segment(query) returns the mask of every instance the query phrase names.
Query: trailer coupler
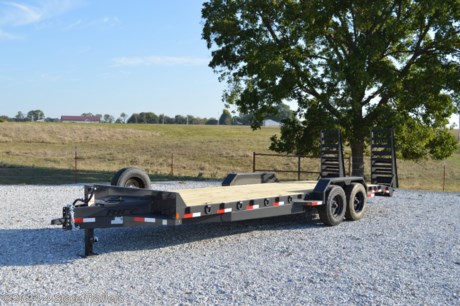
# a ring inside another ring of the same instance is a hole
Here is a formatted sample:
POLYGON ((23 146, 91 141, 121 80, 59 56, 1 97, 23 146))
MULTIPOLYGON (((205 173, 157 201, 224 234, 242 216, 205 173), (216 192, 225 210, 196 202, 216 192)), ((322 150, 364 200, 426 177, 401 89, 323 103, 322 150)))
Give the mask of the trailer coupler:
POLYGON ((51 225, 64 225, 65 221, 65 218, 58 218, 56 219, 52 219, 51 221, 51 225))
MULTIPOLYGON (((64 207, 63 208, 63 218, 58 218, 51 220, 51 225, 62 225, 63 229, 67 230, 76 231, 81 228, 75 224, 74 215, 74 208, 75 202, 64 207)), ((98 255, 93 250, 94 243, 98 242, 98 238, 94 234, 94 228, 88 228, 84 229, 85 233, 84 235, 85 247, 84 258, 91 256, 98 255)))
POLYGON ((62 218, 58 218, 54 219, 51 220, 51 225, 62 225, 63 229, 68 230, 76 230, 80 229, 79 227, 75 225, 74 216, 74 205, 72 204, 68 204, 67 206, 63 207, 63 211, 62 218))

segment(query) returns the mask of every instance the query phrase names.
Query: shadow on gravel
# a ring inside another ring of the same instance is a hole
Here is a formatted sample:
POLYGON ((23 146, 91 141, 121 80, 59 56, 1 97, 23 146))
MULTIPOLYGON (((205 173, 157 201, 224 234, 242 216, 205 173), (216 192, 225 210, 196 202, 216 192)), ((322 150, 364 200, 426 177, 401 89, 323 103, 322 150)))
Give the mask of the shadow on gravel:
POLYGON ((258 231, 272 231, 295 230, 322 227, 322 223, 318 220, 307 219, 303 216, 287 216, 255 220, 229 223, 218 223, 187 225, 183 225, 174 227, 160 227, 152 228, 140 227, 130 228, 126 230, 115 229, 97 230, 96 234, 101 242, 100 245, 95 244, 95 251, 101 253, 158 249, 177 245, 209 240, 258 231))
POLYGON ((73 184, 83 182, 88 183, 109 182, 114 172, 106 171, 99 171, 83 170, 75 171, 71 169, 48 168, 44 167, 32 167, 13 165, 4 165, 0 164, 0 184, 5 185, 17 185, 21 184, 32 185, 50 185, 73 184))
MULTIPOLYGON (((0 185, 19 185, 23 184, 28 185, 53 185, 72 184, 83 183, 87 184, 92 183, 102 183, 109 182, 116 171, 79 170, 75 171, 72 169, 66 169, 39 167, 31 167, 16 165, 6 165, 0 163, 0 185)), ((201 178, 186 176, 177 176, 157 174, 149 174, 152 181, 185 180, 200 180, 205 181, 205 178, 201 178)))
POLYGON ((83 233, 73 232, 64 232, 63 230, 47 228, 41 229, 0 229, 0 262, 0 267, 5 266, 25 266, 49 264, 62 264, 77 258, 76 254, 77 246, 83 238, 83 233))
MULTIPOLYGON (((115 252, 120 252, 146 250, 152 250, 200 241, 204 241, 251 232, 264 231, 302 230, 322 226, 321 222, 315 218, 306 218, 302 215, 297 215, 231 223, 219 223, 199 225, 183 225, 175 227, 142 227, 126 228, 96 229, 95 233, 100 242, 95 245, 95 252, 101 254, 109 254, 115 252)), ((0 254, 0 266, 25 266, 59 264, 65 264, 80 259, 84 252, 84 231, 66 231, 55 228, 48 228, 44 229, 0 229, 0 254)))

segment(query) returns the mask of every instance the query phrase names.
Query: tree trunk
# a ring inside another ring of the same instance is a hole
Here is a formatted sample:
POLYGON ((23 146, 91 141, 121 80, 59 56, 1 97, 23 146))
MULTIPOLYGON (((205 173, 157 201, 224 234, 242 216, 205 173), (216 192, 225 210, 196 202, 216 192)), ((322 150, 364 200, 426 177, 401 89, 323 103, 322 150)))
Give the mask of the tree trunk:
POLYGON ((357 176, 364 177, 364 139, 360 140, 355 140, 351 142, 352 160, 352 176, 357 176))

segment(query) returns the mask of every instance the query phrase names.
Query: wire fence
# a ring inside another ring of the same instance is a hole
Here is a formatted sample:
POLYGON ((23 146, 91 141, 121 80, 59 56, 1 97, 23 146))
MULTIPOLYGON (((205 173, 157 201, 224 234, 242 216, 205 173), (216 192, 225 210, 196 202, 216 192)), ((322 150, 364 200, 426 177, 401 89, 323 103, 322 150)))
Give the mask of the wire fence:
MULTIPOLYGON (((398 177, 401 188, 420 189, 451 191, 460 191, 460 167, 454 162, 450 164, 445 161, 424 161, 420 162, 408 161, 398 161, 398 177)), ((257 153, 253 152, 253 172, 259 171, 274 172, 279 173, 283 179, 295 179, 299 180, 306 179, 317 179, 320 174, 320 158, 316 156, 298 155, 272 154, 257 153), (280 159, 291 160, 291 163, 279 162, 280 159), (280 166, 286 166, 287 164, 291 168, 280 168, 280 166), (268 161, 267 158, 275 158, 268 161)), ((345 175, 352 176, 352 158, 350 154, 344 154, 344 169, 345 175)), ((364 168, 370 173, 370 157, 363 158, 364 168)), ((371 181, 370 174, 363 174, 366 181, 371 181)))
MULTIPOLYGON (((116 153, 104 155, 103 161, 90 150, 74 148, 61 157, 48 156, 46 152, 33 152, 34 158, 34 163, 14 163, 8 162, 8 152, 0 156, 0 184, 64 184, 87 183, 108 183, 116 171, 124 167, 135 166, 145 169, 153 180, 191 179, 222 179, 230 172, 273 171, 283 180, 315 180, 319 178, 320 158, 313 156, 283 155, 275 154, 253 153, 241 155, 226 155, 219 157, 226 162, 197 163, 188 153, 172 153, 160 156, 151 156, 151 160, 131 158, 127 159, 118 159, 116 153)), ((455 159, 449 162, 443 161, 431 161, 415 162, 398 160, 398 172, 400 187, 410 189, 423 189, 445 191, 460 191, 460 161, 455 159)), ((351 175, 352 163, 350 154, 345 154, 345 175, 351 175)), ((370 157, 364 157, 365 173, 370 172, 370 157)), ((370 177, 365 175, 366 180, 370 182, 370 177)), ((28 156, 23 159, 27 160, 28 156)))
MULTIPOLYGON (((278 154, 273 154, 259 153, 253 152, 253 172, 258 172, 271 171, 279 173, 290 173, 297 174, 297 180, 301 180, 303 175, 309 175, 318 176, 322 173, 319 171, 313 171, 312 168, 317 170, 320 168, 319 157, 312 155, 300 155, 278 154), (275 168, 270 168, 266 161, 263 163, 263 167, 257 164, 257 160, 265 157, 275 157, 279 160, 280 159, 292 159, 296 161, 297 165, 296 169, 279 169, 278 164, 273 165, 275 168), (308 170, 305 169, 306 166, 308 170)), ((345 175, 351 176, 352 159, 350 155, 344 155, 344 169, 345 175)))

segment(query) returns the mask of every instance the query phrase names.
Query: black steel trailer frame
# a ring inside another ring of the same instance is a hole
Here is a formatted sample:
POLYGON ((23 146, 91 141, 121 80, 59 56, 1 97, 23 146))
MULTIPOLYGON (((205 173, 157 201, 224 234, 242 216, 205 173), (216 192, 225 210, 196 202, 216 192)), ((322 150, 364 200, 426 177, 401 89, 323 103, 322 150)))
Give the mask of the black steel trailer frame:
MULTIPOLYGON (((304 213, 315 206, 319 211, 321 220, 327 225, 338 225, 347 215, 347 219, 358 220, 363 216, 367 198, 377 195, 392 196, 395 187, 390 184, 367 184, 363 177, 344 177, 342 154, 334 154, 338 161, 334 164, 333 144, 325 142, 327 149, 322 158, 322 170, 325 174, 317 181, 310 181, 280 184, 273 173, 230 174, 223 182, 223 187, 210 187, 195 190, 205 190, 207 195, 187 199, 187 191, 162 191, 106 185, 85 185, 84 190, 84 197, 62 208, 62 218, 52 220, 52 225, 60 225, 67 230, 85 230, 85 256, 94 255, 94 243, 98 241, 94 233, 95 228, 105 228, 141 226, 174 226, 184 224, 238 221, 304 213), (231 194, 231 197, 224 200, 219 197, 224 193, 231 194), (350 210, 356 210, 356 214, 349 214, 350 210), (337 175, 333 175, 334 170, 337 175)), ((342 150, 340 134, 338 134, 337 150, 342 150)), ((331 133, 323 133, 324 138, 330 137, 331 133)), ((126 168, 133 173, 132 168, 126 168)))

